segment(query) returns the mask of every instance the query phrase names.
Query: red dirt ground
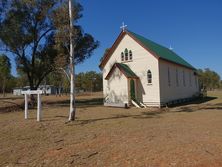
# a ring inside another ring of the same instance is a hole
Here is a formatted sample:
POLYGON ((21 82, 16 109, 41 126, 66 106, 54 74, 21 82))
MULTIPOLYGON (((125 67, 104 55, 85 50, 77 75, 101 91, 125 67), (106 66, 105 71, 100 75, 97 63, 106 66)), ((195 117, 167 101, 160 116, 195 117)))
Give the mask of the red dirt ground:
POLYGON ((103 107, 100 100, 97 96, 93 98, 89 96, 79 98, 76 121, 67 123, 68 109, 68 102, 65 98, 55 103, 54 98, 48 97, 48 102, 43 105, 43 121, 39 123, 36 120, 36 111, 31 109, 28 121, 24 119, 24 112, 5 112, 0 114, 0 166, 84 166, 89 167, 102 166, 109 166, 164 167, 190 167, 222 167, 222 92, 211 92, 211 96, 217 97, 217 99, 198 104, 190 104, 171 108, 155 109, 139 109, 133 108, 127 109, 103 107))

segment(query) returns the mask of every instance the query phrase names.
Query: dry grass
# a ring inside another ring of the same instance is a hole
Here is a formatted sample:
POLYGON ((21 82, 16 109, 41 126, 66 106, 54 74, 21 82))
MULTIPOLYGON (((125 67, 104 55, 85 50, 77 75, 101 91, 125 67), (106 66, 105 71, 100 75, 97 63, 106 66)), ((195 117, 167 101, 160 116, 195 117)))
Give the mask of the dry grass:
POLYGON ((30 120, 24 120, 24 112, 12 112, 0 114, 0 166, 93 166, 124 166, 145 166, 149 167, 188 166, 202 167, 215 166, 222 166, 222 92, 211 92, 209 94, 219 98, 198 104, 191 104, 165 109, 139 109, 133 108, 129 109, 113 108, 104 107, 100 105, 101 101, 98 94, 93 98, 90 96, 84 96, 78 97, 77 120, 74 122, 66 123, 68 114, 68 97, 63 97, 59 100, 51 97, 44 98, 45 103, 43 106, 44 117, 41 123, 36 122, 36 111, 32 110, 29 116, 30 120))

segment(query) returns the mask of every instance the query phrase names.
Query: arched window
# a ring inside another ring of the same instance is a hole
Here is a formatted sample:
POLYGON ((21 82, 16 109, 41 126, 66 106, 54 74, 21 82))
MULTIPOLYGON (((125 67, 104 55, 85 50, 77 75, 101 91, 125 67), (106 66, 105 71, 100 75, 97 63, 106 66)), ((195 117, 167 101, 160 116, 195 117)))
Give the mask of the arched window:
POLYGON ((150 70, 148 70, 147 73, 147 80, 148 84, 151 84, 152 82, 152 74, 150 70))
POLYGON ((124 52, 125 52, 125 61, 128 61, 128 49, 126 48, 124 52))
POLYGON ((121 61, 124 61, 124 54, 125 53, 121 52, 121 61))
POLYGON ((130 49, 129 54, 129 60, 132 60, 132 51, 130 49))

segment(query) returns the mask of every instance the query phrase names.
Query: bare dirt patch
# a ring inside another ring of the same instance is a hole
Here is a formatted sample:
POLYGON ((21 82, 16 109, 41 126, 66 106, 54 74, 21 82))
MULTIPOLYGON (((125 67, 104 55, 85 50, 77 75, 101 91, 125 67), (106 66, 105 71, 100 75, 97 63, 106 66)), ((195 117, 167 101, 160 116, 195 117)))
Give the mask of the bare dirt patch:
POLYGON ((195 167, 222 166, 222 97, 222 93, 211 92, 211 96, 217 97, 216 99, 198 104, 189 104, 166 109, 138 109, 134 108, 126 109, 104 107, 100 105, 99 96, 94 98, 85 96, 79 99, 79 104, 77 110, 77 117, 76 121, 70 123, 66 123, 69 109, 65 99, 61 102, 55 103, 52 99, 43 105, 43 121, 39 123, 36 120, 36 110, 31 110, 29 120, 24 120, 24 112, 12 112, 0 114, 0 166, 94 166, 142 166, 153 167, 190 166, 195 167))

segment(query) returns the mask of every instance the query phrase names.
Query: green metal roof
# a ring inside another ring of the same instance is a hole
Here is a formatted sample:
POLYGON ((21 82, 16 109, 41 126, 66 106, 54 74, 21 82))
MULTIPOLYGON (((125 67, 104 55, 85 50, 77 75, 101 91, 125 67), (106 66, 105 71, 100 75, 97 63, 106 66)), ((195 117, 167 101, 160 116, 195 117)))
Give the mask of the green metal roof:
POLYGON ((156 54, 158 56, 163 59, 173 62, 177 64, 179 64, 192 69, 196 69, 186 61, 171 50, 152 41, 142 36, 130 31, 126 31, 129 33, 140 42, 141 42, 144 47, 150 50, 156 54))
POLYGON ((105 79, 109 79, 112 73, 116 67, 119 68, 120 71, 128 78, 138 78, 138 76, 129 68, 130 67, 125 64, 121 63, 115 63, 105 78, 105 79))
POLYGON ((138 78, 138 76, 129 68, 130 67, 125 64, 121 63, 116 63, 116 64, 119 68, 125 75, 126 77, 131 78, 138 78))

